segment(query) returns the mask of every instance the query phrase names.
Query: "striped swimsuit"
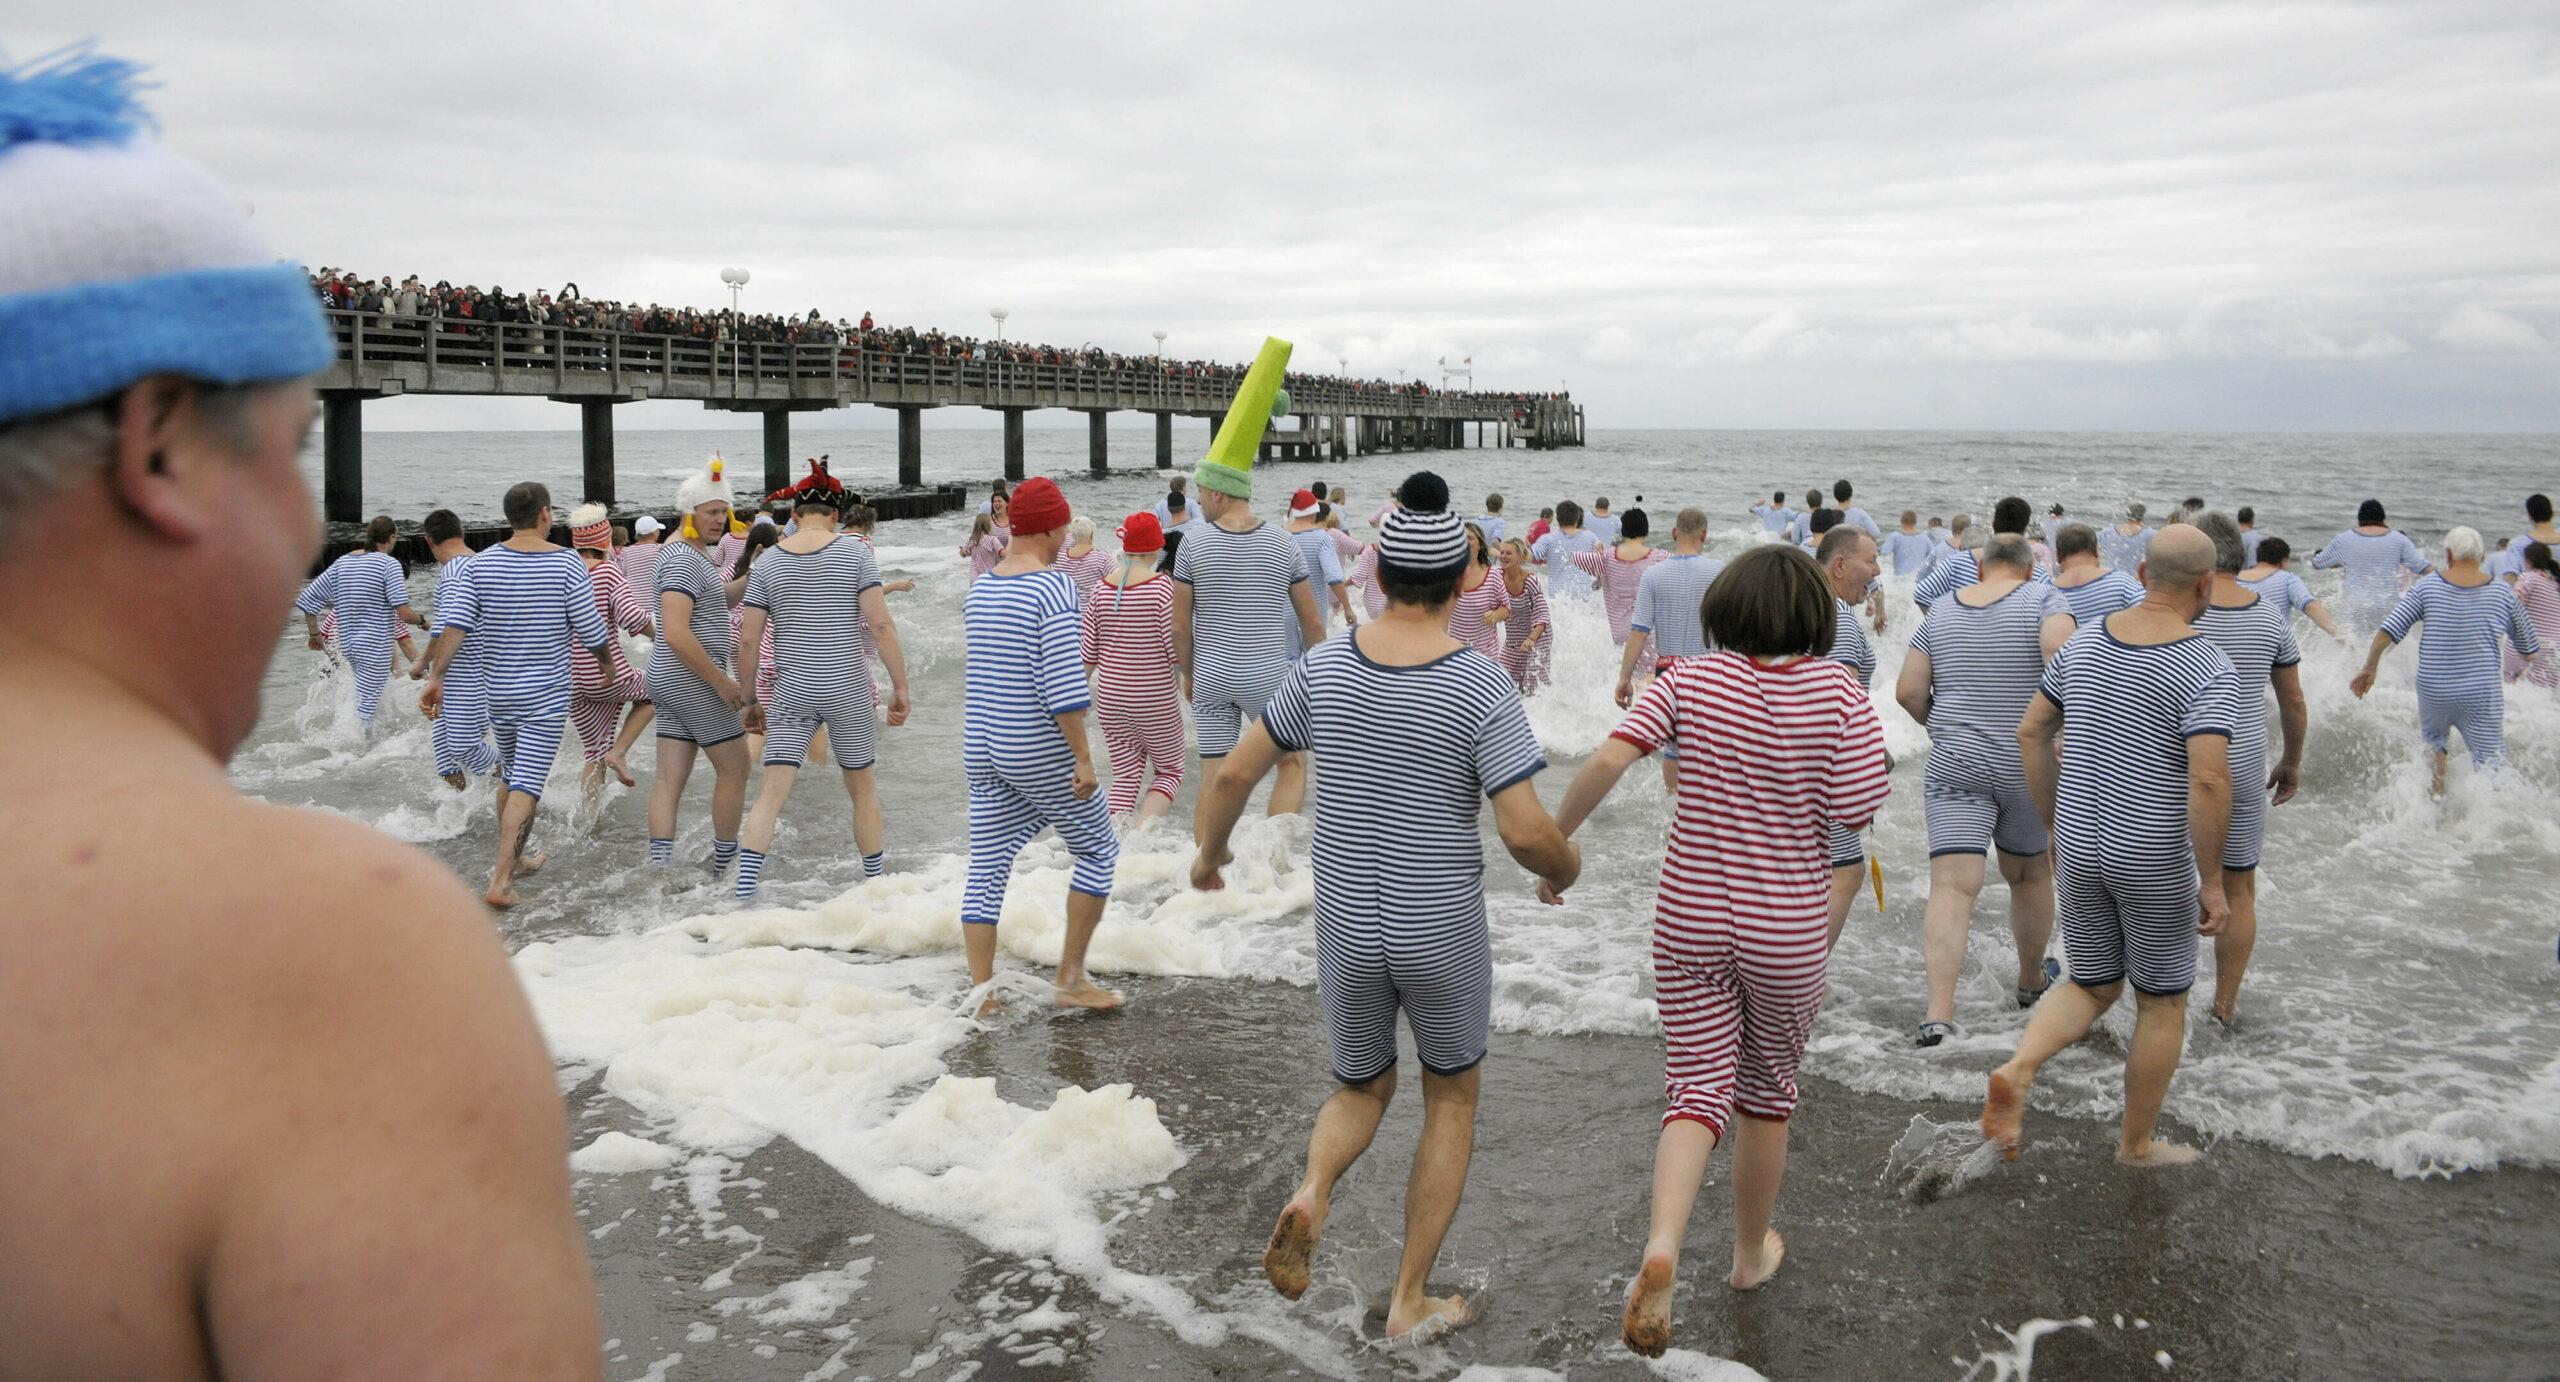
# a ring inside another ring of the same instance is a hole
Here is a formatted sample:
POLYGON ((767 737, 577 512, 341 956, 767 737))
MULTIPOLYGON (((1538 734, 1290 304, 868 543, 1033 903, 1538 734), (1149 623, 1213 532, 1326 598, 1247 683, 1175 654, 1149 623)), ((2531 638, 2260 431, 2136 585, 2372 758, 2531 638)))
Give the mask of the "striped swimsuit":
POLYGON ((2526 658, 2511 645, 2503 656, 2507 680, 2525 679, 2533 685, 2548 689, 2560 688, 2560 584, 2544 571, 2528 569, 2518 579, 2513 588, 2540 645, 2538 653, 2526 658))
POLYGON ((1377 549, 1373 545, 1364 548, 1357 559, 1350 581, 1359 587, 1368 618, 1374 620, 1381 616, 1388 601, 1377 574, 1377 549))
MULTIPOLYGON (((1338 554, 1326 529, 1314 529, 1287 534, 1297 546, 1303 568, 1309 577, 1320 619, 1330 625, 1333 615, 1333 588, 1345 581, 1338 554)), ((1303 634, 1293 610, 1287 622, 1290 661, 1304 653, 1303 634)))
POLYGON ((2345 568, 2345 582, 2340 605, 2351 625, 2367 636, 2382 626, 2401 593, 2399 576, 2402 571, 2424 575, 2431 567, 2412 539, 2398 530, 2372 535, 2350 530, 2340 534, 2310 561, 2314 569, 2345 568))
POLYGON ((1069 556, 1063 551, 1053 564, 1054 568, 1068 575, 1075 585, 1080 600, 1090 594, 1117 565, 1117 559, 1097 548, 1089 548, 1083 556, 1069 556))
POLYGON ((1191 631, 1194 727, 1203 759, 1222 757, 1232 751, 1246 720, 1261 719, 1265 703, 1287 673, 1299 637, 1292 588, 1309 578, 1299 546, 1289 535, 1266 523, 1239 533, 1208 524, 1185 540, 1177 555, 1172 578, 1192 587, 1191 631))
MULTIPOLYGON (((1837 609, 1834 644, 1827 658, 1850 668, 1862 689, 1870 689, 1878 659, 1869 640, 1858 607, 1836 599, 1837 609)), ((1866 860, 1859 830, 1834 821, 1830 828, 1830 862, 1834 869, 1858 867, 1866 860)))
MULTIPOLYGON (((1925 611, 1955 591, 1983 581, 1978 553, 1971 551, 1951 551, 1947 558, 1934 566, 1914 589, 1914 602, 1925 611)), ((2051 569, 2040 559, 2030 578, 2030 584, 2050 584, 2051 569)))
POLYGON ((662 541, 628 544, 613 553, 610 560, 622 573, 630 587, 636 592, 654 591, 654 574, 657 561, 670 544, 662 541))
POLYGON ((1313 750, 1316 762, 1313 856, 1318 977, 1336 1080, 1364 1085, 1393 1069, 1397 1060, 1396 1014, 1403 1010, 1421 1063, 1431 1074, 1453 1076, 1477 1065, 1486 1055, 1494 970, 1483 896, 1482 802, 1543 770, 1546 761, 1509 678, 1494 661, 1466 647, 1421 665, 1393 667, 1372 662, 1349 636, 1311 649, 1270 699, 1265 726, 1283 751, 1313 750))
POLYGON ((356 676, 358 718, 369 735, 393 666, 394 646, 403 632, 396 611, 408 602, 406 579, 398 559, 383 551, 356 551, 341 556, 308 585, 296 601, 296 609, 309 616, 331 611, 335 646, 356 676))
MULTIPOLYGON (((498 772, 499 760, 488 742, 490 728, 483 648, 467 638, 455 651, 443 675, 443 697, 431 734, 438 775, 462 772, 483 776, 498 772)), ((478 554, 469 552, 446 562, 439 573, 434 593, 434 613, 429 631, 431 640, 443 632, 447 610, 457 603, 469 580, 467 570, 478 554)))
POLYGON ((2231 817, 2221 865, 2228 872, 2257 868, 2269 809, 2268 767, 2269 734, 2264 698, 2275 668, 2299 665, 2301 655, 2292 632, 2289 614, 2275 598, 2262 595, 2246 607, 2209 605, 2192 626, 2231 659, 2236 673, 2235 712, 2228 755, 2233 787, 2231 817))
POLYGON ((2049 584, 2025 582, 1986 606, 1975 607, 1951 594, 1932 607, 1909 647, 1930 657, 1932 707, 1926 725, 1932 740, 1924 774, 1924 804, 1932 858, 1953 853, 1983 854, 1993 848, 2010 857, 2031 857, 2048 851, 2047 825, 2028 791, 2016 734, 2045 665, 2041 642, 2042 623, 2049 615, 2070 613, 2063 594, 2049 584))
MULTIPOLYGON (((1638 561, 1621 560, 1613 547, 1577 553, 1570 558, 1573 565, 1599 581, 1613 644, 1623 647, 1630 637, 1630 626, 1643 574, 1648 568, 1666 559, 1667 553, 1649 549, 1638 561)), ((1649 645, 1639 657, 1635 669, 1638 675, 1650 674, 1654 657, 1649 645)))
POLYGON ((765 765, 800 768, 819 725, 827 727, 834 764, 847 772, 870 768, 875 761, 878 713, 875 688, 868 667, 862 595, 881 585, 872 546, 856 537, 841 534, 813 553, 798 553, 777 545, 761 554, 751 569, 740 607, 765 610, 777 670, 766 713, 765 765))
POLYGON ((1187 758, 1178 679, 1171 635, 1172 580, 1159 573, 1124 588, 1105 582, 1085 597, 1081 620, 1081 658, 1086 667, 1099 669, 1093 698, 1110 765, 1109 811, 1116 816, 1133 812, 1147 790, 1176 797, 1185 777, 1187 758))
MULTIPOLYGON (((610 675, 600 672, 590 657, 574 656, 570 718, 581 743, 585 763, 599 763, 612 748, 617 722, 625 705, 647 699, 642 673, 630 666, 617 640, 608 638, 605 648, 611 667, 610 675)), ((608 560, 587 569, 599 613, 617 630, 646 635, 654 630, 649 608, 640 601, 620 567, 608 560)))
POLYGON ((2092 580, 2075 586, 2054 585, 2063 596, 2078 626, 2084 628, 2094 625, 2109 615, 2141 603, 2144 588, 2134 578, 2121 572, 2105 571, 2092 580))
POLYGON ((526 553, 500 544, 477 553, 457 601, 442 612, 447 624, 483 647, 488 714, 509 789, 539 799, 566 725, 572 691, 572 643, 581 651, 611 647, 612 631, 601 613, 583 560, 566 548, 526 553))
POLYGON ((963 543, 959 549, 960 554, 969 561, 966 582, 973 584, 1001 561, 1005 544, 1009 540, 1010 530, 999 526, 985 536, 963 543))
POLYGON ((1510 674, 1516 687, 1524 697, 1551 683, 1551 657, 1553 638, 1550 609, 1543 582, 1534 574, 1524 574, 1521 591, 1511 594, 1513 617, 1504 623, 1503 665, 1510 674), (1533 648, 1524 647, 1532 632, 1544 630, 1533 648))
POLYGON ((963 601, 966 648, 963 765, 969 793, 970 860, 960 919, 965 924, 998 924, 1014 863, 1021 849, 1045 827, 1055 828, 1075 860, 1070 891, 1108 897, 1119 850, 1103 796, 1074 797, 1074 754, 1054 718, 1091 706, 1081 660, 1079 611, 1072 579, 1053 569, 1014 575, 990 573, 973 584, 963 601))
POLYGON ((2307 585, 2291 571, 2280 569, 2257 581, 2242 578, 2239 583, 2245 588, 2269 598, 2285 611, 2288 617, 2304 612, 2313 601, 2307 585))
POLYGON ((725 701, 717 690, 687 667, 665 642, 666 596, 671 593, 687 595, 692 601, 687 627, 713 663, 726 672, 732 669, 736 637, 725 587, 705 554, 689 543, 668 544, 656 566, 654 587, 661 644, 650 660, 645 684, 656 709, 656 737, 710 748, 744 736, 740 712, 725 701))
POLYGON ((2124 534, 2116 524, 2096 530, 2100 561, 2110 571, 2133 577, 2147 555, 2147 549, 2154 534, 2152 530, 2143 528, 2132 534, 2124 534))
POLYGON ((1906 532, 1898 530, 1880 540, 1883 554, 1890 559, 1894 576, 1899 580, 1915 581, 1933 564, 1937 547, 1925 534, 1917 531, 1906 532))
POLYGON ((1460 577, 1461 587, 1453 599, 1446 629, 1449 635, 1500 664, 1503 654, 1503 633, 1501 625, 1486 625, 1483 617, 1494 609, 1511 609, 1511 599, 1497 572, 1487 569, 1479 585, 1471 589, 1463 588, 1464 575, 1460 577))
POLYGON ((1851 670, 1826 658, 1806 658, 1767 667, 1739 654, 1716 652, 1671 665, 1639 696, 1614 735, 1647 752, 1677 742, 1681 752, 1679 795, 1657 893, 1653 953, 1657 1005, 1666 1038, 1667 1123, 1684 1119, 1702 1123, 1722 1139, 1733 1111, 1772 1122, 1789 1118, 1798 1102, 1795 1075, 1824 990, 1832 829, 1859 830, 1874 819, 1890 790, 1880 720, 1851 670))
POLYGON ((2522 656, 2531 657, 2540 651, 2538 641, 2513 588, 2493 577, 2477 587, 2457 586, 2439 574, 2431 574, 2412 585, 2380 627, 2396 642, 2405 639, 2414 625, 2424 622, 2416 680, 2423 740, 2434 752, 2448 752, 2450 733, 2458 729, 2474 764, 2486 767, 2503 764, 2503 691, 2500 658, 2501 637, 2511 641, 2522 656))
POLYGON ((1650 565, 1642 574, 1629 620, 1630 634, 1651 634, 1654 658, 1659 662, 1703 655, 1709 650, 1702 617, 1702 604, 1707 591, 1723 568, 1722 562, 1700 555, 1672 555, 1650 565))
POLYGON ((1531 560, 1544 564, 1547 586, 1552 596, 1575 599, 1588 598, 1592 593, 1592 585, 1574 559, 1577 554, 1591 552, 1599 546, 1599 539, 1586 528, 1568 532, 1558 529, 1544 535, 1531 547, 1531 560))
POLYGON ((2075 634, 2046 671, 2038 691, 2060 710, 2067 749, 2062 753, 2055 813, 2055 889, 2071 982, 2087 989, 2130 980, 2138 991, 2155 996, 2180 995, 2193 986, 2196 968, 2199 882, 2190 833, 2188 740, 2205 735, 2231 737, 2241 700, 2238 674, 2227 656, 2206 637, 2193 635, 2163 645, 2141 646, 2120 641, 2104 625, 2075 634))

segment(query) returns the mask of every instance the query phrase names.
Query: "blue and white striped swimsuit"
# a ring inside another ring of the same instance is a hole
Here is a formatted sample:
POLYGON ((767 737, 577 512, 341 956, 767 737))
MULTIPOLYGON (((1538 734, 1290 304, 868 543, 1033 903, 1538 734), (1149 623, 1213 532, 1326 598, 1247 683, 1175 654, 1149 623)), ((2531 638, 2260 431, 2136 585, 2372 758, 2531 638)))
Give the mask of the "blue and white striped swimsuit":
POLYGON ((600 612, 583 559, 567 548, 525 553, 501 544, 477 553, 459 599, 441 612, 448 626, 464 631, 466 644, 481 644, 489 720, 510 788, 539 799, 566 724, 572 690, 571 650, 604 648, 613 633, 600 612))
POLYGON ((2474 588, 2456 585, 2437 573, 2421 579, 2404 595, 2380 626, 2395 641, 2405 640, 2413 625, 2423 623, 2416 680, 2423 740, 2434 752, 2448 752, 2450 733, 2459 729, 2473 763, 2487 768, 2503 764, 2503 684, 2500 653, 2501 637, 2512 640, 2520 656, 2531 658, 2540 648, 2514 588, 2493 577, 2474 588))
POLYGON ((394 646, 400 631, 397 609, 408 602, 406 580, 398 559, 382 551, 356 551, 341 556, 307 586, 295 603, 298 611, 316 617, 324 608, 334 610, 337 649, 356 676, 358 718, 369 734, 394 662, 394 646))
POLYGON ((2047 825, 2027 789, 2016 733, 2046 665, 2041 642, 2043 620, 2054 614, 2070 614, 2062 593, 2050 585, 2027 581, 1985 607, 1970 606, 1951 594, 1931 608, 1909 647, 1930 657, 1932 704, 1927 726, 1932 741, 1924 773, 1924 804, 1932 857, 1954 853, 1982 854, 1994 848, 2014 858, 2043 854, 2048 849, 2047 825))
POLYGON ((2366 635, 2379 628, 2400 595, 2399 572, 2426 573, 2431 568, 2413 540, 2397 529, 2378 535, 2349 530, 2340 534, 2310 561, 2314 569, 2345 568, 2345 583, 2340 604, 2350 624, 2366 635))
MULTIPOLYGON (((477 641, 465 639, 448 662, 443 676, 441 704, 430 733, 439 776, 462 772, 483 776, 497 772, 501 763, 488 743, 490 724, 488 712, 484 649, 477 641)), ((429 632, 431 639, 443 633, 445 612, 461 599, 460 592, 469 584, 468 569, 478 554, 467 553, 447 561, 439 572, 434 592, 434 610, 429 632)))
POLYGON ((1298 543, 1268 523, 1237 533, 1213 524, 1204 526, 1185 540, 1176 556, 1173 578, 1192 588, 1190 628, 1194 725, 1202 758, 1218 758, 1232 751, 1246 720, 1257 719, 1295 657, 1297 615, 1292 596, 1294 586, 1308 578, 1298 543))
POLYGON ((1759 521, 1764 532, 1783 533, 1791 528, 1797 516, 1796 511, 1787 506, 1767 504, 1753 504, 1749 510, 1759 521))
MULTIPOLYGON (((1320 617, 1330 623, 1332 612, 1332 588, 1344 582, 1338 550, 1333 543, 1330 532, 1322 528, 1288 534, 1298 547, 1302 565, 1309 577, 1320 617)), ((1303 636, 1292 600, 1290 614, 1286 622, 1290 660, 1294 661, 1304 651, 1303 636)))
POLYGON ((715 688, 687 667, 665 642, 667 593, 686 594, 693 601, 686 625, 712 661, 726 673, 734 670, 735 636, 724 584, 706 555, 687 541, 669 544, 657 562, 652 589, 660 638, 646 671, 647 690, 656 708, 656 736, 662 739, 713 747, 744 736, 740 711, 727 703, 715 688))
MULTIPOLYGON (((1859 608, 1836 598, 1837 609, 1834 644, 1827 658, 1849 667, 1856 675, 1862 688, 1871 689, 1877 658, 1866 632, 1859 608)), ((1855 867, 1863 863, 1865 857, 1860 833, 1835 821, 1829 826, 1830 864, 1834 869, 1855 867)))
POLYGON ((803 554, 778 546, 763 553, 751 569, 742 604, 765 611, 773 627, 777 677, 768 708, 764 764, 800 768, 819 724, 827 726, 835 765, 850 772, 874 765, 878 704, 866 657, 870 647, 860 605, 862 593, 881 586, 873 550, 857 536, 841 535, 815 552, 803 554))
MULTIPOLYGON (((1954 550, 1945 559, 1932 567, 1915 588, 1914 600, 1924 611, 1953 592, 1979 582, 1983 579, 1977 552, 1954 550)), ((2040 560, 2035 566, 2029 583, 2050 583, 2051 572, 2040 560)))
POLYGON ((2259 580, 2240 579, 2241 586, 2271 599, 2284 609, 2288 617, 2303 613, 2314 600, 2307 586, 2298 576, 2288 570, 2280 569, 2259 580))
POLYGON ((1416 667, 1373 663, 1348 636, 1320 645, 1294 666, 1268 705, 1265 727, 1284 751, 1313 750, 1315 760, 1313 857, 1319 985, 1337 1081, 1362 1085, 1392 1070, 1397 1060, 1396 1013, 1403 1010, 1424 1069, 1442 1076, 1458 1074, 1484 1059, 1494 978, 1483 894, 1483 848, 1479 822, 1483 801, 1543 770, 1545 759, 1510 678, 1495 661, 1468 647, 1416 667))
POLYGON ((2143 588, 2134 578, 2121 572, 2105 571, 2093 580, 2078 586, 2054 585, 2064 597, 2078 626, 2084 629, 2097 624, 2108 615, 2139 604, 2143 597, 2143 588))
POLYGON ((1700 554, 1673 554, 1647 568, 1641 575, 1630 620, 1630 640, 1639 634, 1651 633, 1657 659, 1702 656, 1710 649, 1700 610, 1707 591, 1722 570, 1724 563, 1700 554))
POLYGON ((2141 993, 2166 997, 2192 988, 2197 962, 2198 879, 2190 832, 2188 740, 2201 735, 2231 736, 2240 699, 2238 672, 2211 639, 2194 635, 2163 645, 2127 645, 2102 626, 2076 634, 2047 670, 2038 690, 2061 711, 2067 747, 2061 758, 2054 824, 2056 894, 2071 982, 2087 989, 2127 980, 2141 993))
POLYGON ((1544 564, 1546 572, 1546 588, 1550 595, 1586 599, 1595 594, 1591 577, 1573 564, 1572 557, 1578 553, 1593 551, 1601 545, 1599 539, 1586 528, 1567 533, 1559 529, 1543 534, 1531 548, 1531 558, 1544 564))
POLYGON ((1897 530, 1881 539, 1880 547, 1891 562, 1893 574, 1897 579, 1915 580, 1934 565, 1938 545, 1920 531, 1905 532, 1897 530))
POLYGON ((1101 791, 1080 800, 1073 795, 1074 755, 1055 718, 1092 705, 1081 657, 1082 617, 1076 588, 1068 574, 1051 569, 1015 575, 988 572, 971 585, 963 601, 966 644, 963 765, 969 792, 970 865, 959 919, 965 924, 997 925, 1019 851, 1045 827, 1055 828, 1075 860, 1069 890, 1102 898, 1110 894, 1119 847, 1101 791))
POLYGON ((2302 660, 2285 607, 2271 596, 2261 595, 2248 606, 2208 606, 2192 626, 2223 651, 2235 666, 2237 694, 2229 757, 2233 787, 2231 820, 2221 864, 2226 871, 2246 871, 2258 866, 2269 806, 2268 760, 2269 734, 2264 695, 2275 668, 2297 665, 2302 660))
POLYGON ((2154 535, 2153 530, 2146 528, 2130 535, 2121 532, 2116 525, 2111 524, 2096 531, 2100 559, 2108 570, 2130 576, 2135 574, 2147 555, 2147 549, 2154 535))

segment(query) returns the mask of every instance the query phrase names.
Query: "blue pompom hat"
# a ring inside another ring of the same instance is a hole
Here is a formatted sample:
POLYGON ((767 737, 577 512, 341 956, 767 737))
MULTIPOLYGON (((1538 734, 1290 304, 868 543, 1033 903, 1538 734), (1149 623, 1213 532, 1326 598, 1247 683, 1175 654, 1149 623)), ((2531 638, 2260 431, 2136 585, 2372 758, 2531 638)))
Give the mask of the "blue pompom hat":
POLYGON ((81 48, 0 70, 0 425, 101 399, 150 374, 168 372, 226 385, 284 381, 313 374, 330 364, 336 349, 302 266, 279 260, 251 225, 246 208, 204 170, 141 133, 151 118, 136 100, 138 66, 81 48))

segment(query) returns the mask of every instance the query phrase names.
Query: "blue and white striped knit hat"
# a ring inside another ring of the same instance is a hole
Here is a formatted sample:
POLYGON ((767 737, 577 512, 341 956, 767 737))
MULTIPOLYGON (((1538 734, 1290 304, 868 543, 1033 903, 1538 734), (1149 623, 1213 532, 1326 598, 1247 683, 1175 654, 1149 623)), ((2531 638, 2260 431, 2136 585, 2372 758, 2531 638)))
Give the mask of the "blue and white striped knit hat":
POLYGON ((279 260, 251 225, 245 206, 204 170, 140 133, 151 118, 136 100, 137 65, 76 48, 0 72, 0 425, 104 398, 148 375, 167 372, 225 385, 284 381, 316 373, 334 358, 334 344, 302 267, 279 260))
POLYGON ((1449 510, 1446 482, 1430 471, 1421 471, 1409 476, 1396 492, 1400 507, 1385 519, 1378 543, 1379 569, 1403 583, 1425 584, 1463 572, 1471 555, 1471 546, 1463 525, 1449 510))

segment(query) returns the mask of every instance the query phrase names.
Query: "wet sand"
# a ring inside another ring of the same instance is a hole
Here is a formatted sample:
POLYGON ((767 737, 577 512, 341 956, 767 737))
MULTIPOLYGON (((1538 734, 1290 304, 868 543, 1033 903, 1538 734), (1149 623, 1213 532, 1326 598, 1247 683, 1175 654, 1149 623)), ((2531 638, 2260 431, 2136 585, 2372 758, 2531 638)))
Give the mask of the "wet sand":
MULTIPOLYGON (((1331 1337, 1305 1358, 1238 1330, 1214 1347, 1184 1342, 1140 1308, 1102 1301, 1088 1285, 874 1205, 825 1164, 778 1139, 734 1170, 720 1207, 763 1245, 707 1239, 679 1171, 579 1177, 578 1201, 591 1229, 621 1221, 594 1243, 612 1377, 714 1378, 1435 1376, 1480 1363, 1602 1378, 1652 1375, 1616 1342, 1618 1311, 1644 1235, 1660 1048, 1638 1037, 1494 1037, 1469 1191, 1433 1281, 1481 1303, 1482 1320, 1431 1351, 1390 1354, 1374 1347, 1402 1230, 1398 1204, 1421 1114, 1409 1090, 1342 1189, 1305 1301, 1287 1306, 1260 1279, 1260 1246, 1299 1172, 1308 1121, 1329 1088, 1313 991, 1197 980, 1133 980, 1125 1015, 1034 1019, 992 1030, 955 1054, 952 1074, 994 1077, 1004 1098, 1038 1104, 1059 1084, 1136 1083, 1193 1158, 1157 1192, 1124 1194, 1114 1260, 1245 1315, 1256 1333, 1331 1337), (757 1320, 789 1304, 718 1308, 863 1257, 874 1263, 845 1307, 809 1319, 757 1320), (706 1291, 704 1282, 729 1267, 735 1283, 706 1291)), ((2032 1115, 2022 1159, 1946 1199, 1915 1205, 1881 1180, 1886 1153, 1915 1113, 1958 1122, 1978 1110, 1866 1095, 1808 1080, 1778 1221, 1790 1256, 1773 1284, 1747 1297, 1722 1288, 1731 1250, 1728 1163, 1719 1155, 1682 1263, 1672 1347, 1736 1360, 1775 1378, 1958 1376, 2028 1319, 2094 1317, 2096 1328, 2055 1332, 2036 1346, 2038 1374, 2055 1378, 2560 1376, 2560 1174, 2525 1170, 2406 1182, 2369 1167, 2223 1142, 2197 1167, 2139 1174, 2114 1165, 2110 1125, 2032 1115)), ((593 1079, 568 1098, 577 1142, 611 1127, 646 1133, 593 1079)))

